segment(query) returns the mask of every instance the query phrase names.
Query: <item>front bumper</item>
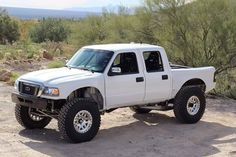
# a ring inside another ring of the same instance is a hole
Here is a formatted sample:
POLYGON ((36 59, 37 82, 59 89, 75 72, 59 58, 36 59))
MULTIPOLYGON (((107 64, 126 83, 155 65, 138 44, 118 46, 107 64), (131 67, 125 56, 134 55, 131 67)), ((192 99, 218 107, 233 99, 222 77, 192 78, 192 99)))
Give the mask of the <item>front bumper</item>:
POLYGON ((40 98, 33 96, 21 94, 14 92, 11 95, 12 101, 17 104, 20 105, 32 108, 43 109, 47 109, 48 105, 48 100, 46 99, 40 98))

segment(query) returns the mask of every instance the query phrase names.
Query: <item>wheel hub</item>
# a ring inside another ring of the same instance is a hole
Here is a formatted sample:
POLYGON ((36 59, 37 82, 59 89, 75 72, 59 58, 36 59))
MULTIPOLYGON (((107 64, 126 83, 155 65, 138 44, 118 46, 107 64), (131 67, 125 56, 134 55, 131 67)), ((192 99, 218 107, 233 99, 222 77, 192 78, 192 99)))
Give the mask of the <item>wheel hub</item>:
POLYGON ((30 117, 33 121, 40 121, 44 118, 41 116, 37 115, 34 113, 32 108, 29 108, 28 113, 30 117))
POLYGON ((90 114, 91 113, 85 110, 82 110, 80 111, 75 115, 73 123, 74 125, 75 130, 79 133, 85 133, 91 128, 92 124, 92 115, 90 114))
POLYGON ((187 103, 187 110, 190 115, 196 115, 198 112, 200 108, 200 101, 198 97, 197 96, 193 96, 191 97, 190 97, 187 103))

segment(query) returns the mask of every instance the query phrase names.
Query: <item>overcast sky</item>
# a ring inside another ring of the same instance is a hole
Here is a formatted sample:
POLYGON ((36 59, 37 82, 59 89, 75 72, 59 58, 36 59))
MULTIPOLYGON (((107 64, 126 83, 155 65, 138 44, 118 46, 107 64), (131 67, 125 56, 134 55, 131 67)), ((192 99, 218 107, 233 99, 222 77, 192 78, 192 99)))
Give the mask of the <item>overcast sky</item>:
POLYGON ((32 8, 51 9, 61 9, 77 7, 105 7, 111 5, 121 5, 129 7, 141 5, 142 0, 0 0, 0 6, 17 7, 32 8))

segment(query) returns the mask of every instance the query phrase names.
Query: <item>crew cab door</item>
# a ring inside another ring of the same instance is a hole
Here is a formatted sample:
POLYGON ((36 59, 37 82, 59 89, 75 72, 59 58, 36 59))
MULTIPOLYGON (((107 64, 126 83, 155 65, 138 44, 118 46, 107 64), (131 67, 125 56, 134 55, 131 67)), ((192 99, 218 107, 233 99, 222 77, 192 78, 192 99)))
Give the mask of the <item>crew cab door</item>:
POLYGON ((150 103, 154 103, 163 101, 168 100, 171 92, 171 78, 169 70, 167 66, 163 66, 169 64, 168 61, 167 57, 163 58, 160 52, 155 50, 151 51, 143 51, 142 54, 145 67, 144 72, 146 80, 146 87, 145 102, 150 103), (165 60, 165 62, 162 61, 165 60))
POLYGON ((122 52, 118 54, 117 54, 114 59, 105 80, 106 94, 106 100, 107 108, 113 108, 125 106, 133 104, 139 104, 143 102, 145 91, 145 84, 144 75, 142 71, 139 69, 141 68, 140 63, 141 62, 136 59, 138 58, 140 59, 135 52, 122 52))

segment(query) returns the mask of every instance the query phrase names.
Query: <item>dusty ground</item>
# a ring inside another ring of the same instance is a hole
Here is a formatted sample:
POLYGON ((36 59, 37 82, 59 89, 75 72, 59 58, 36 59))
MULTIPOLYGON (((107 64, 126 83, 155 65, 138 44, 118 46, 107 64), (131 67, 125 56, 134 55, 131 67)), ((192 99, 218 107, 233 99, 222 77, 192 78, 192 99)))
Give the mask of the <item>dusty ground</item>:
POLYGON ((93 141, 81 144, 70 144, 61 139, 57 127, 56 121, 53 121, 45 130, 24 130, 16 121, 14 117, 14 104, 11 103, 10 96, 10 92, 12 88, 0 82, 0 156, 5 157, 18 156, 22 157, 33 156, 37 157, 44 156, 54 156, 59 157, 63 156, 80 157, 90 157, 94 156, 99 157, 140 157, 173 156, 184 157, 217 156, 221 157, 232 156, 236 156, 236 101, 225 99, 207 99, 207 109, 204 118, 198 123, 194 125, 186 125, 180 124, 176 121, 172 112, 158 112, 154 111, 149 114, 141 115, 137 115, 133 113, 127 108, 117 110, 102 117, 102 123, 100 131, 93 141))

